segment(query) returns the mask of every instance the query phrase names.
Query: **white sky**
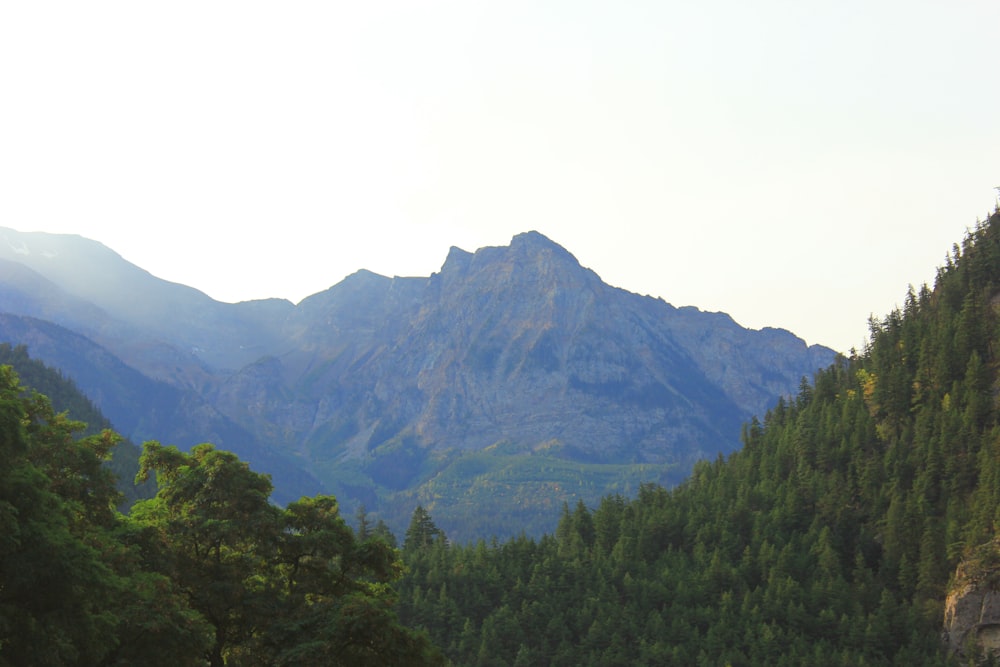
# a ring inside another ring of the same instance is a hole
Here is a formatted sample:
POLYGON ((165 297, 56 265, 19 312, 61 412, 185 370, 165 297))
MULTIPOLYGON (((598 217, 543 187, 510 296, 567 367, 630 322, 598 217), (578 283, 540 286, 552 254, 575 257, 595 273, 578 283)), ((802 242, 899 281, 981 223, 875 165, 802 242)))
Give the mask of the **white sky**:
POLYGON ((683 305, 728 312, 745 327, 785 327, 809 341, 843 350, 864 345, 870 313, 881 317, 903 299, 907 285, 931 281, 950 246, 993 208, 1000 177, 1000 1, 874 0, 565 1, 231 2, 51 2, 0 2, 0 224, 24 231, 69 232, 99 240, 146 270, 228 301, 277 296, 299 301, 362 267, 388 275, 428 275, 441 267, 450 246, 505 245, 515 233, 536 229, 562 245, 611 284, 683 305))

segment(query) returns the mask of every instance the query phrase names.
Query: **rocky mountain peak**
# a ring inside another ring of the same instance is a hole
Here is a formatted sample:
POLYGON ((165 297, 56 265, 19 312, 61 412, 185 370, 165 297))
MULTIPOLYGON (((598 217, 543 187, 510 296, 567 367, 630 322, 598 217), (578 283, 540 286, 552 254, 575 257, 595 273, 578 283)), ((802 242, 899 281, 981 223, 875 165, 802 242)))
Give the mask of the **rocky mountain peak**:
POLYGON ((548 252, 559 254, 563 256, 575 259, 572 254, 560 245, 539 232, 533 230, 526 232, 520 233, 514 236, 509 247, 513 251, 531 254, 539 254, 548 252))
POLYGON ((456 289, 463 292, 491 290, 510 291, 524 297, 528 295, 549 293, 553 290, 582 288, 601 282, 596 274, 582 267, 574 256, 564 248, 537 231, 530 231, 513 236, 510 245, 484 247, 470 253, 455 247, 451 248, 440 274, 444 288, 456 289))
MULTIPOLYGON (((832 360, 832 350, 809 349, 795 336, 745 330, 725 315, 682 309, 608 285, 564 248, 535 230, 513 236, 509 245, 481 248, 472 253, 453 246, 439 272, 429 277, 387 277, 363 269, 295 305, 283 301, 221 304, 193 289, 161 281, 122 260, 91 263, 74 275, 87 276, 93 302, 77 297, 87 309, 66 307, 52 296, 57 276, 52 270, 7 281, 0 303, 16 313, 37 316, 58 313, 63 325, 89 335, 137 369, 197 394, 204 405, 278 452, 300 462, 346 504, 363 502, 397 527, 409 516, 413 494, 436 494, 453 479, 455 493, 465 494, 470 484, 466 466, 482 471, 482 488, 496 490, 509 464, 529 472, 524 490, 507 497, 507 512, 523 512, 522 497, 563 499, 572 489, 590 489, 592 499, 623 484, 678 481, 695 461, 737 447, 740 424, 798 386, 800 378, 832 360), (94 284, 120 286, 117 290, 95 289, 94 284)), ((435 514, 475 535, 509 528, 463 515, 468 505, 440 502, 435 514)), ((498 500, 492 490, 480 494, 493 506, 498 500)), ((9 261, 27 265, 13 249, 9 261)), ((215 444, 232 445, 226 436, 215 444)))
POLYGON ((474 254, 455 246, 451 246, 445 262, 445 266, 462 266, 467 265, 469 261, 473 258, 474 254))
POLYGON ((517 263, 521 268, 529 268, 533 266, 546 266, 577 270, 582 268, 576 258, 562 246, 556 243, 537 231, 530 231, 513 236, 509 246, 502 248, 504 259, 517 263))

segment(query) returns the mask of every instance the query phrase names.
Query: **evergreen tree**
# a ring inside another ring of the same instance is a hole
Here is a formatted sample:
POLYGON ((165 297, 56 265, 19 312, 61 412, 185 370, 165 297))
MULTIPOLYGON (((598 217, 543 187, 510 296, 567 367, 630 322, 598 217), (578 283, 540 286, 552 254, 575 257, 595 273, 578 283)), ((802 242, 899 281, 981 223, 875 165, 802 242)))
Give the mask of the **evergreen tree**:
POLYGON ((412 514, 410 523, 406 531, 403 547, 404 551, 411 551, 425 549, 433 545, 436 541, 445 539, 444 531, 437 527, 430 515, 422 506, 418 505, 412 514))

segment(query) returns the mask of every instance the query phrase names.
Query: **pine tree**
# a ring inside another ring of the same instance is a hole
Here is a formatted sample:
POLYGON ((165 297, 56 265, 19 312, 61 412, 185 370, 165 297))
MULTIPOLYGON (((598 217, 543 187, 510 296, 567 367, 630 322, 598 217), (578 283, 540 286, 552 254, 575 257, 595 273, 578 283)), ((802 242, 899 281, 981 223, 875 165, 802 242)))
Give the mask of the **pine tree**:
POLYGON ((404 551, 412 551, 426 549, 433 545, 436 541, 445 539, 444 531, 437 527, 430 515, 422 506, 418 505, 411 516, 410 524, 406 531, 403 547, 404 551))

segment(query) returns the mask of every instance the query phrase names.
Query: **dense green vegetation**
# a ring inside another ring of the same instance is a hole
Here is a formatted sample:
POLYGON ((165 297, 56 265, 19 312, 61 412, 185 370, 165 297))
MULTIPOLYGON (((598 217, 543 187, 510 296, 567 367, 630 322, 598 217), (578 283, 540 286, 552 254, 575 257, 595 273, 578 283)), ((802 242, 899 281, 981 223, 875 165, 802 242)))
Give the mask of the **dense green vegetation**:
POLYGON ((667 485, 679 483, 684 478, 680 464, 618 464, 586 462, 567 459, 544 448, 532 452, 513 448, 506 444, 497 444, 483 450, 431 452, 415 462, 403 455, 381 459, 371 466, 380 468, 377 475, 366 476, 356 471, 362 466, 357 462, 338 460, 324 476, 335 481, 334 488, 351 491, 379 509, 377 516, 398 532, 404 531, 413 507, 420 504, 432 509, 436 520, 455 541, 463 542, 484 535, 515 536, 522 532, 534 536, 540 536, 555 529, 563 499, 581 499, 594 504, 607 494, 634 496, 643 482, 667 485), (409 466, 409 475, 426 480, 412 488, 393 489, 378 485, 386 477, 409 466), (497 511, 483 512, 482 507, 491 507, 497 511))
POLYGON ((391 584, 402 572, 397 552, 377 532, 361 540, 343 520, 333 497, 304 498, 282 509, 270 503, 271 484, 268 476, 253 472, 234 455, 202 444, 189 453, 147 442, 139 462, 141 477, 156 475, 159 488, 154 498, 138 501, 127 516, 115 510, 121 500, 114 473, 105 463, 120 438, 109 430, 83 437, 84 424, 55 411, 46 396, 25 390, 11 366, 0 366, 0 666, 92 666, 157 665, 329 665, 443 664, 424 636, 401 627, 395 617, 391 584))
MULTIPOLYGON (((58 371, 37 360, 30 357, 26 345, 13 346, 8 343, 0 343, 0 365, 10 365, 17 374, 24 386, 47 397, 56 412, 65 412, 69 418, 83 423, 83 435, 93 435, 112 428, 112 424, 89 399, 80 392, 73 380, 64 376, 58 371)), ((148 498, 155 494, 155 484, 151 482, 136 483, 134 479, 139 465, 140 448, 127 439, 122 439, 111 449, 111 455, 106 464, 113 472, 118 482, 117 487, 123 494, 122 509, 126 509, 139 498, 148 498)))
POLYGON ((401 585, 401 619, 426 630, 456 665, 949 665, 941 641, 943 604, 950 576, 962 558, 995 536, 1000 518, 1000 429, 996 397, 1000 342, 1000 211, 968 233, 961 247, 956 245, 938 274, 934 289, 909 290, 903 308, 872 322, 868 349, 821 372, 794 397, 744 427, 742 449, 728 458, 698 464, 688 481, 671 490, 646 484, 632 500, 609 495, 596 507, 564 507, 556 535, 461 545, 437 539, 403 551, 409 573, 401 585))

